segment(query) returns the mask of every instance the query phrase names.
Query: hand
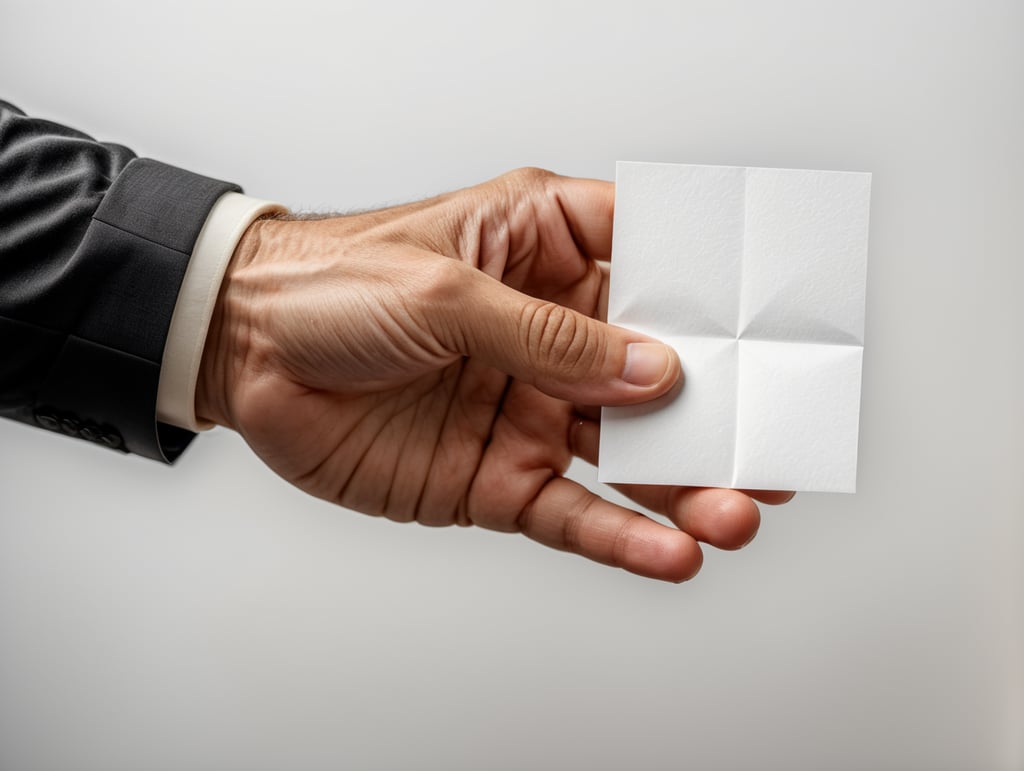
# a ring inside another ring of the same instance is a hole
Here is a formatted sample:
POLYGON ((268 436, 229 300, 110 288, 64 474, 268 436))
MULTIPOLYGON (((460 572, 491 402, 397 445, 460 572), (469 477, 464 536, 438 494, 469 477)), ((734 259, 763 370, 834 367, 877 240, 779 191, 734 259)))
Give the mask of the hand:
MULTIPOLYGON (((197 415, 235 429, 275 472, 310 494, 362 512, 431 525, 474 525, 523 534, 544 544, 653 578, 680 581, 694 576, 703 561, 698 541, 736 549, 756 534, 760 513, 750 496, 739 491, 677 487, 623 486, 624 492, 640 504, 667 516, 677 527, 668 526, 607 501, 563 475, 574 455, 596 463, 600 405, 622 405, 652 400, 678 385, 682 369, 672 349, 641 335, 600 322, 606 299, 614 190, 612 183, 565 178, 536 170, 521 170, 472 188, 396 208, 325 219, 256 221, 239 244, 221 291, 204 355, 197 395, 197 415)), ((783 502, 789 493, 755 493, 765 503, 783 502)))

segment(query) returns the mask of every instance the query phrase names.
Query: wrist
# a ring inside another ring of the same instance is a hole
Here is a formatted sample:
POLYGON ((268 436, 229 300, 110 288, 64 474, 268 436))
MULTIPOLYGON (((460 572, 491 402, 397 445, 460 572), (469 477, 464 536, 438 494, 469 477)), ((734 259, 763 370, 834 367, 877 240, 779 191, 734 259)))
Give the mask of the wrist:
POLYGON ((196 398, 200 369, 213 315, 228 266, 243 236, 253 222, 259 218, 286 212, 285 207, 272 202, 228 191, 218 199, 210 211, 197 238, 179 289, 166 337, 161 363, 157 397, 157 419, 165 423, 194 431, 212 428, 214 424, 196 416, 196 398))
POLYGON ((209 326, 196 385, 195 410, 197 419, 235 429, 238 423, 234 418, 233 393, 249 352, 252 325, 248 315, 244 276, 248 267, 253 264, 260 247, 262 230, 269 222, 265 219, 257 219, 246 229, 235 248, 224 275, 209 326))

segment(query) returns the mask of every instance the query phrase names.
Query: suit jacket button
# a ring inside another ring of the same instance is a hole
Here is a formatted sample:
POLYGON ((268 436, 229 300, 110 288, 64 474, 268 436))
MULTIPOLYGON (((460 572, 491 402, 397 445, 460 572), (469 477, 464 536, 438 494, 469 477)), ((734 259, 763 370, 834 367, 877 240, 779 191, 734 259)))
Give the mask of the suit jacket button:
POLYGON ((119 449, 122 447, 123 441, 120 435, 115 431, 104 431, 100 436, 99 439, 101 443, 113 449, 119 449))
POLYGON ((38 411, 35 416, 37 423, 46 429, 55 431, 60 429, 59 419, 51 412, 47 411, 38 411))
POLYGON ((79 420, 72 417, 65 417, 60 420, 60 427, 62 431, 70 435, 77 436, 82 426, 79 420))
POLYGON ((99 440, 101 436, 101 434, 96 426, 87 423, 79 432, 80 437, 89 441, 95 442, 99 440))

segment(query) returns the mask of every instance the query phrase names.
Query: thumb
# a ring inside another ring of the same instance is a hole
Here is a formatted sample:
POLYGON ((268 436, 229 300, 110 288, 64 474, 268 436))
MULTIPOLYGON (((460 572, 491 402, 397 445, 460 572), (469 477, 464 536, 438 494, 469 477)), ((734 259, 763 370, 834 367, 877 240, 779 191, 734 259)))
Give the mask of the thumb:
POLYGON ((668 392, 682 377, 679 358, 671 347, 638 333, 601 322, 569 308, 526 295, 482 274, 478 274, 483 280, 464 296, 461 311, 453 321, 458 330, 457 338, 463 342, 461 353, 476 358, 538 388, 551 396, 589 405, 623 405, 649 401, 668 392))

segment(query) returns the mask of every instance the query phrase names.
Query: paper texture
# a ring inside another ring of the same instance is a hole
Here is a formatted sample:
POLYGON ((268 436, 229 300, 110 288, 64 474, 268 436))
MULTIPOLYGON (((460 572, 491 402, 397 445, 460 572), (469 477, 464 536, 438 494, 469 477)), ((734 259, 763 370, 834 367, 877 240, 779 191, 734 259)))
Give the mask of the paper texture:
POLYGON ((863 338, 870 185, 869 173, 636 163, 618 163, 608 321, 656 337, 678 350, 686 381, 679 394, 647 405, 603 409, 599 475, 601 481, 852 493, 855 489, 863 338))

